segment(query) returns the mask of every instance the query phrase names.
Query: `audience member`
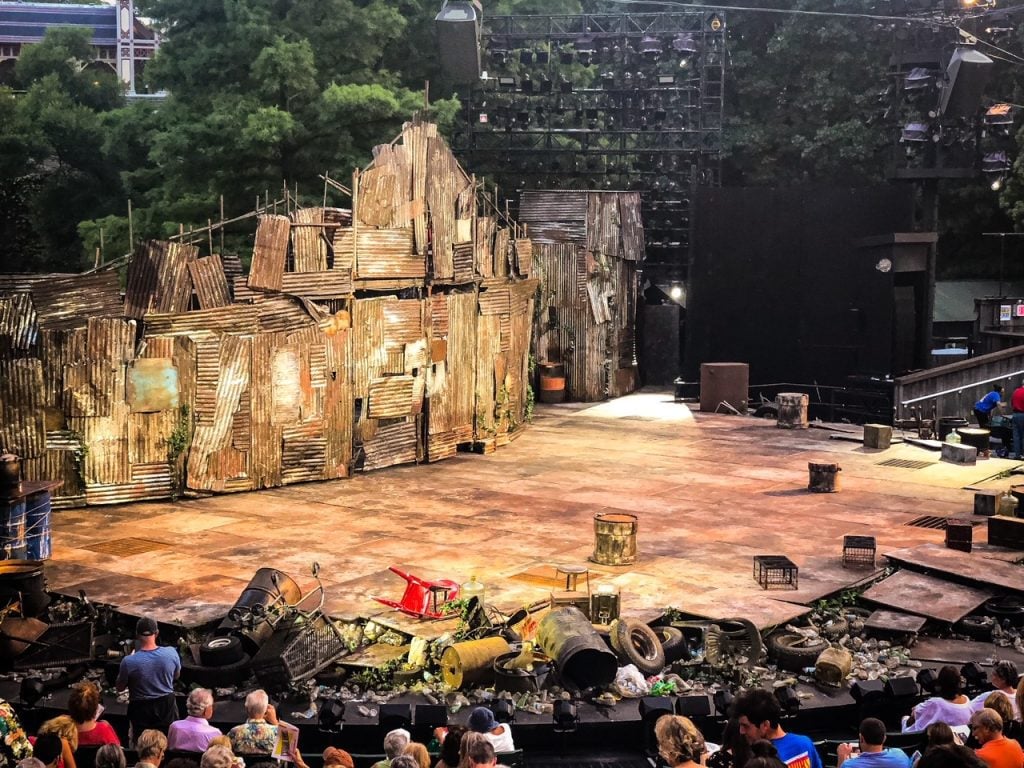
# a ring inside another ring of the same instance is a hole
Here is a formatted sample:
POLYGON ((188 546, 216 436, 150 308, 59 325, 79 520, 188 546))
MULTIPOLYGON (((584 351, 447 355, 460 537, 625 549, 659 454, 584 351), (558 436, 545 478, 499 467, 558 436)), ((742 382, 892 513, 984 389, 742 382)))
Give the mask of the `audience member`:
POLYGON ((655 735, 659 754, 671 768, 679 766, 690 766, 696 763, 703 763, 706 750, 705 741, 700 732, 688 718, 675 715, 666 715, 659 718, 655 724, 655 735))
POLYGON ((435 736, 440 743, 440 758, 433 768, 458 768, 459 762, 459 751, 463 735, 468 731, 466 727, 458 725, 452 725, 446 729, 440 728, 435 730, 435 736))
POLYGON ((946 744, 931 749, 923 756, 918 764, 920 768, 986 768, 986 764, 976 755, 974 751, 962 745, 956 744, 946 744))
POLYGON ((208 721, 214 711, 214 698, 210 689, 198 688, 190 692, 186 702, 187 717, 172 723, 168 732, 168 748, 172 750, 203 752, 209 747, 211 739, 222 735, 220 730, 210 725, 208 721))
POLYGON ((120 744, 119 738, 112 726, 107 722, 99 719, 101 712, 100 689, 93 681, 84 681, 73 686, 68 703, 68 711, 77 728, 79 746, 100 746, 106 744, 120 744))
POLYGON ((331 768, 335 766, 342 768, 354 768, 354 762, 352 757, 347 751, 334 747, 328 747, 323 754, 323 760, 324 768, 331 768))
POLYGON ((493 751, 493 745, 486 739, 484 735, 471 730, 468 730, 462 737, 460 741, 459 760, 459 768, 472 768, 472 760, 469 753, 478 754, 482 748, 480 744, 487 744, 493 751))
POLYGON ((11 768, 19 761, 33 756, 33 747, 22 727, 13 707, 5 699, 0 699, 0 752, 0 768, 11 768))
POLYGON ((143 730, 136 740, 136 749, 139 759, 136 768, 158 768, 162 762, 167 749, 167 739, 162 731, 155 729, 143 730))
MULTIPOLYGON (((178 756, 170 759, 163 763, 162 764, 161 768, 200 768, 200 763, 196 760, 190 757, 178 756)), ((227 768, 232 768, 232 766, 228 766, 227 768)))
POLYGON ((859 755, 853 755, 854 747, 850 744, 840 744, 837 750, 838 761, 837 768, 849 760, 855 761, 855 768, 909 768, 911 763, 910 759, 903 750, 897 748, 885 749, 886 727, 881 720, 874 718, 867 718, 861 722, 859 729, 859 755))
POLYGON ((57 768, 62 758, 67 743, 57 734, 52 732, 42 734, 37 737, 33 746, 33 751, 32 756, 40 760, 48 768, 57 768))
POLYGON ((136 624, 136 650, 122 660, 116 684, 117 691, 129 690, 128 714, 133 738, 137 740, 144 730, 155 729, 165 734, 178 714, 173 690, 175 679, 179 676, 181 667, 179 655, 174 648, 157 646, 158 628, 156 621, 149 617, 142 617, 136 624))
POLYGON ((759 739, 769 739, 777 750, 781 761, 789 768, 822 768, 822 763, 813 742, 806 736, 787 732, 780 727, 781 707, 773 693, 764 689, 753 689, 739 696, 734 703, 734 711, 738 719, 739 732, 752 744, 759 739))
POLYGON ((100 747, 97 752, 95 758, 95 768, 126 768, 126 758, 122 747, 118 744, 107 744, 100 747))
POLYGON ((777 750, 770 740, 760 739, 749 745, 749 752, 750 756, 742 768, 785 768, 785 764, 780 759, 777 750))
POLYGON ((16 764, 16 768, 46 768, 45 764, 37 758, 33 757, 25 757, 16 764))
MULTIPOLYGON (((61 742, 61 755, 57 761, 57 768, 75 768, 76 764, 73 754, 78 749, 78 736, 77 725, 69 715, 62 715, 46 721, 39 727, 38 732, 39 737, 50 734, 57 736, 61 742)), ((37 748, 34 752, 34 756, 39 757, 37 748)))
POLYGON ((219 735, 212 738, 207 746, 207 750, 215 746, 222 747, 232 754, 235 766, 238 768, 245 768, 245 763, 244 759, 233 752, 230 739, 225 735, 219 735))
POLYGON ((269 702, 269 697, 264 690, 258 689, 249 693, 245 700, 246 722, 231 729, 228 734, 233 752, 239 755, 271 755, 277 742, 277 725, 278 721, 275 709, 269 702))
POLYGON ((1011 661, 1005 660, 997 663, 991 671, 989 679, 996 691, 987 691, 975 697, 971 702, 972 709, 976 711, 989 706, 986 701, 993 692, 1002 694, 1007 700, 1011 707, 1013 719, 1020 719, 1021 713, 1016 698, 1018 683, 1020 677, 1016 664, 1011 661))
POLYGON ((943 722, 952 727, 967 725, 973 712, 969 699, 962 694, 962 679, 959 671, 955 666, 947 665, 940 668, 936 685, 935 695, 916 705, 909 716, 905 720, 902 729, 904 733, 912 733, 924 731, 932 723, 943 722))
POLYGON ((471 739, 467 746, 466 755, 466 763, 464 768, 497 768, 498 764, 497 760, 497 756, 492 743, 485 738, 471 739))
POLYGON ((414 758, 420 768, 431 768, 430 757, 427 748, 424 744, 416 742, 410 742, 406 747, 403 754, 414 758))
POLYGON ((470 730, 484 735, 491 743, 497 753, 515 751, 510 724, 499 724, 490 709, 483 707, 477 707, 470 713, 468 724, 470 730))
POLYGON ((399 728, 391 731, 386 734, 383 742, 383 747, 385 755, 385 760, 376 762, 371 768, 391 768, 392 761, 403 753, 406 747, 411 740, 411 734, 407 730, 399 728))
POLYGON ((418 768, 418 763, 415 757, 406 754, 402 754, 392 759, 391 764, 391 768, 418 768))
MULTIPOLYGON (((930 750, 942 746, 951 745, 961 743, 958 736, 948 724, 941 723, 934 723, 925 730, 926 742, 923 748, 923 753, 927 753, 930 750)), ((917 766, 918 762, 922 756, 922 751, 914 752, 914 754, 911 759, 912 766, 917 766)))
POLYGON ((988 708, 997 712, 1000 716, 1003 722, 1003 735, 1011 739, 1015 739, 1019 741, 1023 729, 1020 721, 1015 718, 1013 709, 1008 698, 1000 691, 994 691, 989 694, 984 703, 984 708, 988 708))
POLYGON ((235 756, 230 748, 222 745, 214 745, 208 747, 203 753, 200 763, 200 768, 234 768, 235 764, 235 756))
POLYGON ((1024 753, 1019 743, 1004 736, 1002 719, 994 709, 983 708, 972 716, 970 724, 973 735, 982 746, 975 751, 989 768, 1024 768, 1024 753))
POLYGON ((709 768, 743 768, 752 756, 750 743, 740 732, 737 718, 730 717, 723 728, 721 739, 721 748, 708 756, 708 762, 709 768))

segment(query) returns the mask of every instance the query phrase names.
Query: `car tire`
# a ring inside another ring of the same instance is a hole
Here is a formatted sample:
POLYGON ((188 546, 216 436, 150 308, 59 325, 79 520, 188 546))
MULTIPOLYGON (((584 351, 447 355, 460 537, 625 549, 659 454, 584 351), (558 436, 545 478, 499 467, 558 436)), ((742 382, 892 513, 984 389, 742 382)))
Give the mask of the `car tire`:
POLYGON ((666 663, 671 663, 687 656, 689 649, 681 629, 669 626, 660 626, 653 629, 661 644, 665 655, 666 663))
POLYGON ((209 639, 201 644, 199 650, 200 660, 203 666, 214 667, 224 666, 236 663, 245 655, 240 639, 234 636, 224 636, 209 639))
POLYGON ((217 666, 209 666, 194 663, 189 659, 182 659, 181 678, 187 684, 193 684, 208 688, 240 686, 248 679, 251 671, 251 657, 243 652, 241 659, 233 663, 217 666))
POLYGON ((814 666, 820 653, 830 647, 829 641, 820 637, 813 640, 805 640, 801 634, 782 632, 769 637, 769 652, 779 668, 790 671, 798 672, 805 668, 814 666))
POLYGON ((647 625, 639 621, 628 619, 620 619, 613 627, 611 632, 613 644, 621 658, 626 662, 634 664, 640 672, 646 676, 660 673, 666 667, 665 653, 655 632, 647 625))

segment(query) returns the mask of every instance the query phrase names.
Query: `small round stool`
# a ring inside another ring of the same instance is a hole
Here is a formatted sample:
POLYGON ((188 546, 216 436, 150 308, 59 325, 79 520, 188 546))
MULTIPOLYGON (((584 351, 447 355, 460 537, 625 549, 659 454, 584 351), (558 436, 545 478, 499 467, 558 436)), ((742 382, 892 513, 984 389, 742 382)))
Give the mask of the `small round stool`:
POLYGON ((561 564, 556 566, 556 572, 560 575, 565 575, 566 580, 565 585, 565 591, 576 591, 579 575, 586 575, 587 585, 589 592, 589 570, 586 566, 561 564))

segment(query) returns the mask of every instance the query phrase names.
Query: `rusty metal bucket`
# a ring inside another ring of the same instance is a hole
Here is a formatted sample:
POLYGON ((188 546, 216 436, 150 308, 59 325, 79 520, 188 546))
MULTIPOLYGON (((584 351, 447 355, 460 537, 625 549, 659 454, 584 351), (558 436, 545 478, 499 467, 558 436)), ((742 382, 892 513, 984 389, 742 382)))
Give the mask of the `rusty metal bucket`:
POLYGON ((840 477, 841 467, 834 463, 818 463, 808 462, 809 476, 808 491, 824 493, 838 492, 840 488, 840 477))
POLYGON ((454 644, 445 649, 441 657, 441 672, 444 683, 455 690, 467 684, 489 683, 493 677, 493 665, 496 658, 511 652, 511 647, 503 637, 490 637, 483 639, 463 642, 454 644))
POLYGON ((636 540, 638 525, 638 516, 628 513, 599 513, 594 516, 595 534, 595 548, 591 560, 596 563, 604 565, 628 565, 636 562, 636 540))
POLYGON ((852 668, 852 655, 846 648, 826 648, 818 657, 815 664, 815 676, 818 681, 823 684, 836 687, 842 685, 852 668))

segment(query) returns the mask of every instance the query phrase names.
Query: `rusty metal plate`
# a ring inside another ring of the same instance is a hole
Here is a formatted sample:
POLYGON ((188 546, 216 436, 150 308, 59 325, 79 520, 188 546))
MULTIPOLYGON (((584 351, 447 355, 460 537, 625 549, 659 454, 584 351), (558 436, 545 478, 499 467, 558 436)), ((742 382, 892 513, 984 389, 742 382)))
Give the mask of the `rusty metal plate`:
POLYGON ((909 613, 921 615, 952 623, 962 618, 996 594, 992 589, 976 588, 953 583, 933 576, 902 570, 871 587, 863 596, 868 600, 909 613))
MULTIPOLYGON (((989 642, 981 642, 921 637, 909 649, 909 658, 921 661, 961 665, 973 661, 990 658, 994 646, 989 642)), ((1020 667, 1024 666, 1024 654, 1011 647, 1000 647, 998 651, 998 658, 1013 661, 1020 667)))
POLYGON ((369 390, 368 417, 377 419, 386 418, 397 418, 411 415, 414 411, 415 377, 402 375, 392 376, 371 380, 369 390))
POLYGON ((143 358, 137 360, 128 368, 127 397, 131 413, 147 413, 171 410, 179 408, 179 389, 178 372, 171 359, 165 358, 143 358))
POLYGON ((880 609, 874 611, 864 622, 866 629, 887 633, 918 633, 928 621, 925 617, 904 613, 880 609))
POLYGON ((938 575, 947 573, 961 580, 971 581, 984 588, 1001 587, 1014 591, 1022 591, 1021 567, 1017 565, 1005 562, 978 552, 970 554, 947 548, 939 544, 925 544, 920 546, 881 553, 888 559, 916 569, 926 569, 938 575))
POLYGON ((171 543, 134 537, 109 540, 81 547, 85 549, 102 554, 106 554, 124 557, 151 552, 172 547, 171 543))

